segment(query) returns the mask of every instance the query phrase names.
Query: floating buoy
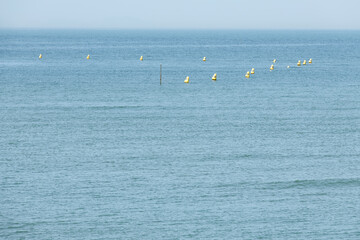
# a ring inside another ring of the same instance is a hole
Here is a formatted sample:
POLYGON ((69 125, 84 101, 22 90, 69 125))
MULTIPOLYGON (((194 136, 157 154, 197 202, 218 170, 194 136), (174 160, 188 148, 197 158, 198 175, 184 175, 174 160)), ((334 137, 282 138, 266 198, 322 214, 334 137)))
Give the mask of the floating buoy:
POLYGON ((301 61, 299 60, 297 64, 297 66, 301 66, 301 61))
POLYGON ((184 81, 184 83, 189 83, 189 77, 188 75, 184 81))
POLYGON ((287 68, 290 68, 290 66, 287 66, 287 68))
POLYGON ((217 80, 217 74, 216 73, 212 76, 212 80, 215 81, 217 80))
POLYGON ((306 60, 304 60, 303 63, 303 65, 306 65, 306 60))
POLYGON ((143 61, 143 56, 141 56, 140 59, 140 61, 143 61))
POLYGON ((90 55, 87 55, 86 59, 87 58, 88 61, 90 59, 90 55))
POLYGON ((274 65, 271 65, 270 70, 273 70, 274 69, 274 65))
POLYGON ((252 74, 255 74, 255 69, 253 67, 250 73, 252 74))
POLYGON ((248 71, 245 76, 246 78, 250 78, 250 72, 248 71))
POLYGON ((42 54, 40 54, 39 57, 39 59, 42 59, 42 54))
POLYGON ((277 60, 275 59, 274 58, 273 63, 276 63, 277 60))
POLYGON ((206 62, 206 57, 205 58, 204 56, 203 61, 206 62))
POLYGON ((308 62, 310 64, 312 64, 312 59, 310 58, 308 62))

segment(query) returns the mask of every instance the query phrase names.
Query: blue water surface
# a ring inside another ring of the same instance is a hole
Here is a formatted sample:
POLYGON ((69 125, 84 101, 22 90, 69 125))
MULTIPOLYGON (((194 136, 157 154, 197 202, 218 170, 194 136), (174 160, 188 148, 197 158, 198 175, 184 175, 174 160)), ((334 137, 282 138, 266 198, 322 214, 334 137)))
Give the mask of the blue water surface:
POLYGON ((5 239, 360 239, 360 31, 192 31, 0 30, 0 238, 5 239), (314 63, 297 67, 296 62, 311 59, 314 63), (255 74, 248 79, 243 75, 255 67, 255 74), (162 86, 158 81, 162 63, 162 86), (275 70, 268 70, 276 57, 275 70), (186 76, 190 76, 190 84, 183 83, 186 76), (215 72, 218 77, 216 82, 210 79, 215 72))

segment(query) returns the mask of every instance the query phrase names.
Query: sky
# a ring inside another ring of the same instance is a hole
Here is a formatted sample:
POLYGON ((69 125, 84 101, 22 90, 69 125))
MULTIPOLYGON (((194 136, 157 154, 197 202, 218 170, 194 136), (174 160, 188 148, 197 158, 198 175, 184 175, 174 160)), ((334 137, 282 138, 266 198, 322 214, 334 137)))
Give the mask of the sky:
POLYGON ((0 0, 0 28, 39 28, 52 29, 56 28, 87 29, 360 29, 360 0, 270 0, 162 0, 32 0, 0 0))

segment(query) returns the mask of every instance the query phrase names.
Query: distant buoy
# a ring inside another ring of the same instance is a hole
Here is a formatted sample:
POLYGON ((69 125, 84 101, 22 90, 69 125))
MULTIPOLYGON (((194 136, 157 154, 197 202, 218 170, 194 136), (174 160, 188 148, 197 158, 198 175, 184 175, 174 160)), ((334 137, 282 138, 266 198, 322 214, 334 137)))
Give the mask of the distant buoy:
POLYGON ((274 58, 273 63, 276 63, 277 60, 275 59, 274 58))
POLYGON ((184 81, 184 83, 189 83, 189 77, 188 75, 184 81))
POLYGON ((306 65, 306 60, 304 60, 303 63, 303 65, 306 65))
POLYGON ((287 68, 290 68, 290 66, 287 66, 287 68))
POLYGON ((270 70, 274 70, 274 65, 271 65, 270 70))
POLYGON ((253 67, 250 73, 252 74, 255 74, 255 69, 253 67))
POLYGON ((301 61, 299 60, 297 64, 297 66, 301 66, 301 61))
POLYGON ((215 81, 217 80, 217 74, 216 73, 212 76, 212 80, 215 81))
POLYGON ((143 61, 143 56, 141 56, 140 59, 140 61, 143 61))
POLYGON ((248 71, 245 76, 246 78, 250 78, 250 72, 248 71))
POLYGON ((312 59, 310 58, 308 62, 310 64, 312 64, 312 59))
POLYGON ((42 54, 40 54, 39 57, 39 59, 42 59, 42 54))
POLYGON ((206 57, 205 58, 204 56, 203 61, 206 62, 206 57))
POLYGON ((90 59, 90 55, 87 55, 86 59, 87 58, 88 61, 90 59))

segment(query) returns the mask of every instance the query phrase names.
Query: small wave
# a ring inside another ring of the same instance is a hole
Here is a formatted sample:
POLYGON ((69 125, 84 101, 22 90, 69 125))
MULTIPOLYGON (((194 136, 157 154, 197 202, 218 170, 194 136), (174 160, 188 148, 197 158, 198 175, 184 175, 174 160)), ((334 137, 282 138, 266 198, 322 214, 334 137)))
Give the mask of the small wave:
POLYGON ((19 105, 15 106, 7 106, 11 108, 26 109, 46 110, 66 110, 81 109, 100 110, 105 110, 124 109, 129 109, 146 107, 147 106, 131 105, 118 105, 108 106, 104 105, 94 106, 85 106, 77 105, 79 106, 73 105, 75 106, 65 105, 19 105))
POLYGON ((96 110, 106 110, 123 109, 139 108, 142 106, 125 106, 121 105, 123 106, 96 106, 82 107, 84 108, 96 110))
POLYGON ((340 187, 359 187, 360 185, 360 179, 358 178, 353 178, 349 179, 331 179, 309 180, 297 180, 293 181, 277 182, 273 182, 262 184, 262 187, 268 189, 290 189, 297 188, 302 189, 300 188, 323 187, 333 187, 331 188, 340 187))

